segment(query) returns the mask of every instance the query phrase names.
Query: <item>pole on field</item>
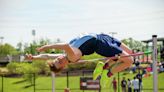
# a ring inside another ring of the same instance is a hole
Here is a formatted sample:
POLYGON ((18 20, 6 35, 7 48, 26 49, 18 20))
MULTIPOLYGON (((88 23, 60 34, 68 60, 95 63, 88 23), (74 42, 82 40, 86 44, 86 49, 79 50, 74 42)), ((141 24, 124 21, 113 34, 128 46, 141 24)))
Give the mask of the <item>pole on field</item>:
POLYGON ((154 92, 158 92, 158 81, 157 68, 157 35, 153 35, 152 37, 153 41, 153 86, 154 92))
POLYGON ((2 92, 4 91, 3 88, 3 87, 4 83, 3 85, 4 81, 3 83, 4 79, 3 78, 4 76, 2 74, 1 78, 2 76, 2 92))
POLYGON ((51 72, 52 80, 52 92, 55 92, 55 73, 53 72, 51 72))
POLYGON ((120 83, 120 72, 118 72, 118 92, 120 92, 120 85, 119 87, 120 83))
POLYGON ((69 72, 68 71, 66 72, 67 76, 67 88, 69 88, 69 72))
POLYGON ((34 72, 33 77, 34 84, 33 82, 34 88, 34 92, 35 92, 36 88, 36 80, 35 76, 36 77, 34 72))

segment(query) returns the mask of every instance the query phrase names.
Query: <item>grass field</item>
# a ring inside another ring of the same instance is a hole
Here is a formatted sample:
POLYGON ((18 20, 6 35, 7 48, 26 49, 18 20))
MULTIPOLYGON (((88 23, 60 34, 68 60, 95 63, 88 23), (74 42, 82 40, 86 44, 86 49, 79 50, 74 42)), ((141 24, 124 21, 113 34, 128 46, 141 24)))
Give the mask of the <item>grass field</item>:
MULTIPOLYGON (((3 92, 34 92, 34 86, 30 86, 30 83, 29 83, 25 81, 21 78, 4 78, 4 83, 3 88, 4 86, 3 92)), ((36 80, 36 84, 35 88, 36 88, 35 92, 52 92, 51 89, 52 85, 51 84, 51 78, 50 76, 44 77, 46 76, 39 76, 36 80)), ((80 76, 71 76, 73 77, 69 77, 69 87, 71 90, 71 92, 84 92, 78 89, 80 88, 79 82, 80 76)), ((67 78, 65 77, 56 77, 55 82, 55 86, 57 90, 54 92, 64 92, 64 90, 62 89, 66 88, 67 84, 66 83, 67 78)), ((143 79, 143 88, 146 89, 152 89, 150 90, 144 90, 144 92, 153 92, 153 79, 151 75, 150 77, 144 78, 143 79)), ((160 73, 158 76, 158 87, 159 89, 163 89, 163 90, 159 90, 159 92, 164 92, 164 79, 163 79, 164 77, 164 73, 160 73)), ((101 92, 113 92, 112 90, 112 86, 111 88, 108 84, 106 88, 101 90, 101 92)), ((120 81, 123 76, 127 78, 131 78, 131 79, 133 78, 134 74, 125 74, 127 75, 120 74, 120 81)), ((0 92, 2 89, 2 84, 1 86, 2 80, 0 76, 0 92)), ((86 92, 97 92, 95 91, 83 91, 86 92)), ((120 87, 120 92, 121 92, 121 88, 120 87)), ((115 76, 117 77, 117 73, 115 76)))

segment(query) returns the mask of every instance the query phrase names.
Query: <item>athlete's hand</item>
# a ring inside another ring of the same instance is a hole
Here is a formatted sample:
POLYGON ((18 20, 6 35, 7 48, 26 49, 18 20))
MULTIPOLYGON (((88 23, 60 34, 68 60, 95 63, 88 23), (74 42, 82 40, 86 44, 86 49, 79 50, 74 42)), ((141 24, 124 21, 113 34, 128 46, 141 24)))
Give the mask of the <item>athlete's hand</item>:
POLYGON ((25 56, 25 60, 32 60, 33 58, 32 54, 26 54, 25 56))

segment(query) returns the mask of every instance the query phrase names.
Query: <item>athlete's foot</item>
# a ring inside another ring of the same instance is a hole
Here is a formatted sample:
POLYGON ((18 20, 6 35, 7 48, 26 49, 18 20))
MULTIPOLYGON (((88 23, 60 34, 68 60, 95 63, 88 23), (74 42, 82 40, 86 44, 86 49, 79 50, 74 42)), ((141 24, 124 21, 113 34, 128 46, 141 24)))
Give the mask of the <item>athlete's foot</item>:
POLYGON ((108 69, 109 65, 108 62, 106 62, 103 67, 103 69, 108 69))
POLYGON ((95 80, 100 76, 101 76, 103 69, 104 63, 102 62, 98 62, 98 64, 97 64, 95 69, 93 73, 93 80, 95 80))
POLYGON ((102 72, 101 79, 100 80, 100 84, 102 88, 106 87, 106 85, 108 85, 110 78, 108 76, 108 70, 106 69, 105 68, 102 72))
POLYGON ((108 70, 107 76, 110 77, 114 74, 113 73, 112 74, 110 70, 108 70))
POLYGON ((101 78, 100 81, 101 86, 104 87, 107 85, 109 85, 109 83, 110 77, 114 74, 112 73, 111 73, 110 69, 106 70, 108 69, 104 69, 102 72, 101 78))

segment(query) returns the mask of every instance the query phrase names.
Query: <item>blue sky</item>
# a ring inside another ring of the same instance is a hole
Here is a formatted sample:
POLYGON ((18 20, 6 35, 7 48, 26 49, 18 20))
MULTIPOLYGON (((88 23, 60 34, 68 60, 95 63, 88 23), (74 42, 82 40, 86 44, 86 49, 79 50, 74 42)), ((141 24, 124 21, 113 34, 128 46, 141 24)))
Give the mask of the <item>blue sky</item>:
POLYGON ((65 42, 69 42, 68 41, 82 33, 101 33, 118 32, 114 36, 119 39, 127 38, 132 37, 137 40, 143 40, 150 39, 154 33, 160 37, 164 37, 164 0, 0 0, 0 36, 4 37, 3 43, 9 43, 15 46, 20 41, 24 43, 31 42, 33 39, 31 32, 34 28, 36 31, 36 39, 45 38, 51 39, 52 41, 59 38, 65 42))

